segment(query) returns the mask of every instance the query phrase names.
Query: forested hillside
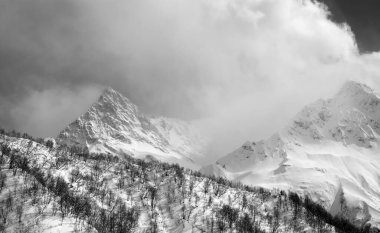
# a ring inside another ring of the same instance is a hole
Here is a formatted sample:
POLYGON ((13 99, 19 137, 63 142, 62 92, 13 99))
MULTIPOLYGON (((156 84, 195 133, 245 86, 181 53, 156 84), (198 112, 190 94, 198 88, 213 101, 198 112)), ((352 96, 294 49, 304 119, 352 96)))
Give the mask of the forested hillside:
POLYGON ((0 160, 0 232, 7 232, 380 232, 367 226, 355 226, 338 216, 333 217, 327 211, 307 197, 301 197, 294 193, 288 193, 278 190, 268 190, 246 186, 220 178, 206 177, 196 172, 173 165, 154 161, 148 162, 130 157, 120 158, 107 154, 92 154, 80 148, 57 145, 52 141, 34 140, 31 136, 27 139, 7 136, 2 134, 0 138, 1 155, 0 160))

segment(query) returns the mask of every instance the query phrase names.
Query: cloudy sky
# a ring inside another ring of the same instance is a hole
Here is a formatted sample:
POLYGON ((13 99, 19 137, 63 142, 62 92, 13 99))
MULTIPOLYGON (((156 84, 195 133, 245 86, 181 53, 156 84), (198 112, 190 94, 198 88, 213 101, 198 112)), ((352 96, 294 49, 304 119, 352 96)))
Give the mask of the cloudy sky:
POLYGON ((317 99, 331 97, 346 80, 361 81, 380 91, 380 49, 378 4, 375 0, 355 1, 324 1, 329 5, 333 15, 325 6, 306 0, 82 0, 1 0, 0 8, 0 125, 5 128, 26 132, 36 136, 54 136, 89 107, 98 97, 104 87, 110 86, 120 91, 138 105, 143 112, 180 118, 198 122, 225 149, 232 148, 249 139, 255 140, 267 137, 281 127, 306 104, 317 99))

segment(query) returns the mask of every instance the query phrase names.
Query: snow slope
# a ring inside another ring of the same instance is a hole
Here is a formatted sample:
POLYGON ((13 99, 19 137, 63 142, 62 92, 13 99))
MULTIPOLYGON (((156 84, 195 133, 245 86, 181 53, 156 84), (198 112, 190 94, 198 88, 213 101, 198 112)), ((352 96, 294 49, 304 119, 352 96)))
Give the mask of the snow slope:
POLYGON ((3 189, 0 188, 0 217, 4 218, 4 208, 7 212, 5 224, 0 220, 0 228, 5 227, 6 232, 134 232, 138 233, 155 232, 164 233, 179 232, 220 232, 220 226, 224 225, 224 232, 244 232, 238 229, 243 216, 248 216, 248 221, 244 221, 244 226, 256 227, 257 232, 276 232, 280 233, 301 232, 314 232, 313 229, 319 228, 321 232, 336 232, 333 226, 322 221, 308 220, 306 208, 297 208, 287 195, 278 190, 270 192, 263 189, 249 188, 223 180, 209 179, 189 170, 157 162, 144 163, 131 157, 121 160, 116 157, 93 154, 87 156, 70 152, 70 148, 62 146, 51 148, 29 140, 0 135, 0 148, 11 148, 9 152, 3 154, 0 149, 0 182, 5 173, 6 181, 3 189), (226 218, 221 216, 221 211, 226 205, 234 210, 236 218, 228 230, 226 218), (23 208, 21 218, 17 217, 21 204, 23 208), (12 202, 7 201, 9 196, 13 197, 12 202), (64 185, 57 179, 64 180, 64 185), (124 206, 124 212, 119 210, 124 206), (72 198, 65 198, 68 194, 72 198), (91 205, 82 205, 87 202, 91 205))
MULTIPOLYGON (((6 161, 6 157, 0 151, 0 214, 2 219, 0 225, 0 232, 18 232, 55 233, 83 232, 96 233, 97 231, 85 221, 76 219, 72 216, 68 216, 62 217, 62 211, 58 208, 60 199, 46 193, 48 192, 30 175, 23 172, 19 169, 10 168, 6 161)), ((12 138, 0 135, 0 145, 7 145, 14 150, 20 152, 29 158, 30 164, 36 165, 47 170, 50 166, 56 162, 56 158, 50 154, 49 149, 42 145, 26 139, 22 139, 12 138)))
POLYGON ((153 159, 157 159, 165 162, 176 163, 189 168, 199 168, 195 160, 202 156, 202 150, 203 140, 192 126, 186 122, 175 119, 160 117, 149 117, 142 114, 132 102, 121 94, 111 88, 107 88, 100 97, 98 101, 84 114, 62 131, 57 138, 57 142, 72 145, 87 147, 90 152, 107 153, 112 153, 120 155, 127 154, 138 158, 153 159))
POLYGON ((237 180, 246 184, 271 188, 290 189, 302 194, 306 194, 319 201, 334 214, 342 214, 360 224, 368 222, 376 226, 380 226, 380 152, 379 144, 380 136, 380 98, 372 89, 362 84, 350 81, 346 83, 333 98, 326 100, 319 100, 303 109, 285 128, 268 139, 257 142, 247 142, 241 147, 219 160, 214 164, 201 168, 202 172, 211 175, 222 176, 232 180, 237 180), (340 201, 342 194, 348 203, 341 206, 340 201))

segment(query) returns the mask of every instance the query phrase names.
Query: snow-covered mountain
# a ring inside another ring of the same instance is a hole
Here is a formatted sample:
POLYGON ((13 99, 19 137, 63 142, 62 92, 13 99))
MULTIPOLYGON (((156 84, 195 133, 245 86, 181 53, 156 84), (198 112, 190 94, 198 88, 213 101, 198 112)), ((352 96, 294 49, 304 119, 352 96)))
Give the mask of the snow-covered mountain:
POLYGON ((181 120, 161 117, 148 117, 141 113, 136 106, 127 98, 118 92, 111 88, 107 88, 96 103, 91 106, 89 110, 72 123, 57 136, 57 142, 65 144, 86 147, 92 152, 116 154, 120 156, 127 154, 138 158, 151 159, 157 159, 165 162, 176 163, 189 168, 198 168, 196 159, 202 157, 202 150, 204 141, 196 129, 188 123, 181 120))
POLYGON ((374 225, 380 226, 380 102, 380 97, 372 89, 365 85, 350 81, 345 84, 333 98, 326 100, 319 100, 306 107, 283 129, 268 139, 257 142, 246 142, 241 147, 219 160, 214 164, 201 168, 203 173, 224 177, 251 185, 292 190, 302 194, 307 194, 319 201, 334 214, 342 214, 358 223, 369 222, 374 225))

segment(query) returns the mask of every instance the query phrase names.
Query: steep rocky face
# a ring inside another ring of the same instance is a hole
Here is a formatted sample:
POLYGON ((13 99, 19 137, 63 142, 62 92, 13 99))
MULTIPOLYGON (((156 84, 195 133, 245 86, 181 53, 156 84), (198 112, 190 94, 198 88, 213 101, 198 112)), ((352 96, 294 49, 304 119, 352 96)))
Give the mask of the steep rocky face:
POLYGON ((202 168, 203 173, 221 176, 248 184, 274 188, 291 189, 300 193, 309 195, 322 203, 334 213, 342 213, 359 223, 369 221, 376 226, 380 224, 380 126, 380 98, 374 91, 365 85, 353 82, 347 82, 333 98, 326 100, 319 100, 303 109, 298 113, 290 124, 269 139, 257 142, 246 142, 242 147, 220 159, 213 165, 202 168), (347 205, 340 206, 341 195, 346 201, 347 205))
POLYGON ((175 162, 190 168, 196 168, 197 165, 194 159, 200 157, 202 152, 202 140, 195 129, 189 124, 179 120, 167 118, 151 118, 139 112, 138 108, 128 99, 118 92, 111 88, 107 88, 96 103, 92 105, 88 111, 77 119, 61 132, 57 138, 58 142, 70 145, 83 146, 87 147, 92 152, 113 153, 121 155, 125 153, 140 158, 157 159, 168 162, 175 162))

